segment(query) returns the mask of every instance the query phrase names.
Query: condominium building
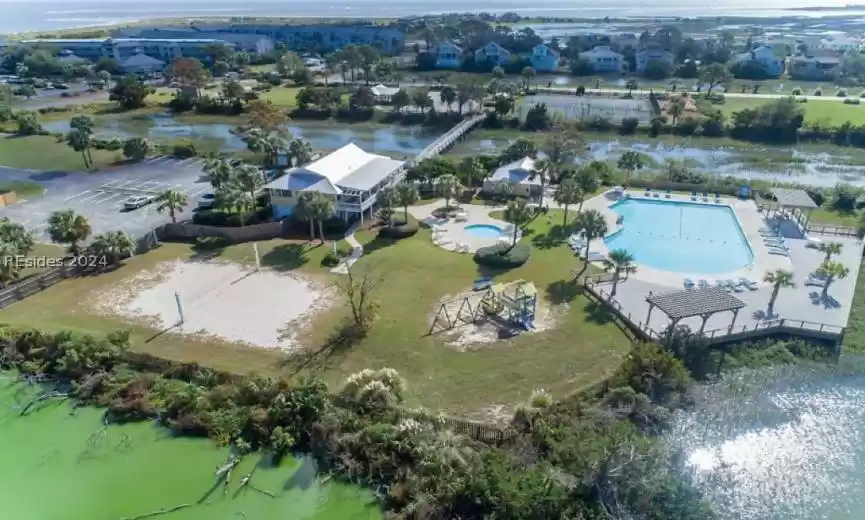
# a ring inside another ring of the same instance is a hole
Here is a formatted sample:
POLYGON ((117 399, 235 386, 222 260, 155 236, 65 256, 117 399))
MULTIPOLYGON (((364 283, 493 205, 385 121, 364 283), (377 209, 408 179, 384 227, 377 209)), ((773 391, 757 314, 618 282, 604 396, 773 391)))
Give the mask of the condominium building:
POLYGON ((209 46, 218 45, 234 46, 222 40, 210 39, 163 39, 109 38, 105 39, 42 39, 24 40, 18 43, 26 45, 37 45, 44 48, 54 49, 59 52, 64 51, 95 62, 104 57, 113 58, 121 63, 133 56, 142 54, 151 58, 167 63, 176 58, 185 57, 198 59, 202 61, 210 61, 206 50, 209 46))

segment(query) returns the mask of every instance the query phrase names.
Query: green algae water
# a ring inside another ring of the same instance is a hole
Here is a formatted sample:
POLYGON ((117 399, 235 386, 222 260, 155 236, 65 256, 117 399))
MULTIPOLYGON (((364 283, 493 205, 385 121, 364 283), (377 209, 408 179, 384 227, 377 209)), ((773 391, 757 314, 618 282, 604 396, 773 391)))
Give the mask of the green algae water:
POLYGON ((17 382, 12 375, 0 373, 0 512, 0 517, 13 520, 120 520, 189 504, 182 509, 154 517, 160 520, 381 520, 383 514, 368 490, 338 483, 319 484, 313 460, 286 457, 277 468, 269 467, 258 454, 247 456, 233 472, 227 492, 215 476, 216 468, 226 462, 228 452, 207 440, 172 437, 166 430, 149 423, 140 423, 102 428, 102 410, 80 407, 73 412, 69 402, 46 401, 21 417, 22 408, 38 394, 37 390, 17 382), (240 479, 255 469, 250 486, 239 487, 240 479))

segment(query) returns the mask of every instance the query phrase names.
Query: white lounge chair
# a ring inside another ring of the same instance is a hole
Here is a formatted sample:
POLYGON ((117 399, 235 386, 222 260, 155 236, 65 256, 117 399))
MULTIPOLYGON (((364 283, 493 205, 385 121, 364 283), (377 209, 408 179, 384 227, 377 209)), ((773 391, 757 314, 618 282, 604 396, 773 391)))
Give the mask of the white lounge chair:
POLYGON ((778 256, 789 257, 789 254, 785 251, 780 249, 770 248, 768 252, 769 252, 769 254, 777 255, 778 256))
POLYGON ((806 279, 804 285, 809 286, 815 286, 824 287, 826 284, 826 280, 821 278, 816 277, 810 274, 806 279))
POLYGON ((752 291, 759 289, 759 285, 758 282, 749 278, 743 277, 739 279, 740 285, 752 291))
POLYGON ((702 279, 698 281, 698 287, 701 289, 706 289, 710 287, 709 283, 704 279, 702 279))
POLYGON ((468 220, 468 214, 466 213, 457 213, 454 217, 454 221, 457 222, 464 222, 468 220))
POLYGON ((445 237, 441 237, 436 240, 434 240, 434 243, 439 246, 442 246, 450 244, 453 242, 452 239, 445 237))
POLYGON ((692 279, 686 278, 683 283, 685 289, 688 290, 692 290, 696 287, 692 279))
POLYGON ((745 290, 744 289, 741 285, 741 284, 732 279, 726 279, 728 280, 724 280, 724 282, 727 287, 735 292, 742 292, 745 290))

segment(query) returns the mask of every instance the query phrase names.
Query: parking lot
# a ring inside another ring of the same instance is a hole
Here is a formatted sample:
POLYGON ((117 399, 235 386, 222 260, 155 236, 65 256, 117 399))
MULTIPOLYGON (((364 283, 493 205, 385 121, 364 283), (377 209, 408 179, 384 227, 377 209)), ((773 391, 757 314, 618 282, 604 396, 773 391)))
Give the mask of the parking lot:
POLYGON ((137 237, 170 219, 167 212, 161 214, 157 212, 158 203, 152 203, 133 210, 124 210, 124 201, 134 195, 156 195, 168 189, 185 193, 189 199, 189 204, 185 211, 177 215, 178 221, 190 218, 200 195, 211 191, 211 185, 203 176, 201 159, 196 158, 183 160, 161 157, 92 174, 85 173, 0 171, 0 178, 25 179, 38 182, 46 188, 43 195, 9 207, 0 208, 0 216, 6 216, 32 230, 39 241, 49 241, 46 221, 51 213, 58 210, 70 209, 85 216, 90 222, 94 235, 114 230, 121 230, 137 237))

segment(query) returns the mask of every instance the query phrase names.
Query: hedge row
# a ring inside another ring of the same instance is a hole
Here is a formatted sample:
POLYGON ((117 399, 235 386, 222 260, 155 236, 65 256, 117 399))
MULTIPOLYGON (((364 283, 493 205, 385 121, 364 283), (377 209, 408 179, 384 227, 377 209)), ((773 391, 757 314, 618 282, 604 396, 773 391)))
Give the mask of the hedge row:
POLYGON ((514 246, 510 244, 497 244, 490 246, 481 248, 477 250, 474 256, 474 260, 477 264, 490 267, 503 268, 512 268, 521 266, 527 262, 530 258, 531 250, 529 246, 522 244, 518 244, 514 246))

